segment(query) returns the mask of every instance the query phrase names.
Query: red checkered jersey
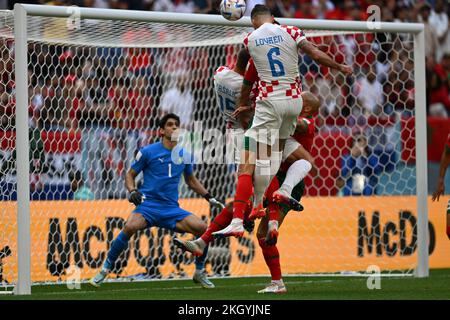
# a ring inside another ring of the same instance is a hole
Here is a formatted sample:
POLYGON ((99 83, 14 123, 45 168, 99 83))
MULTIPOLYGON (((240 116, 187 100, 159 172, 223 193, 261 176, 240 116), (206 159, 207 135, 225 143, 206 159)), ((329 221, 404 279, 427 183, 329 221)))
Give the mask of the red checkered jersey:
POLYGON ((240 122, 230 116, 234 112, 239 100, 241 92, 241 88, 243 81, 243 76, 237 73, 228 67, 226 66, 221 66, 215 71, 214 76, 214 85, 216 96, 217 102, 220 109, 224 118, 227 122, 227 128, 241 128, 240 122))
POLYGON ((253 60, 259 77, 259 94, 258 99, 282 100, 288 98, 299 98, 301 91, 298 64, 299 60, 298 55, 298 45, 307 38, 302 31, 296 27, 288 26, 281 26, 269 23, 265 23, 257 29, 249 34, 244 40, 244 44, 253 60))
POLYGON ((295 133, 292 137, 298 142, 309 152, 311 152, 312 147, 315 134, 315 120, 312 116, 307 118, 299 116, 297 121, 303 121, 307 123, 308 124, 308 128, 306 133, 295 133))

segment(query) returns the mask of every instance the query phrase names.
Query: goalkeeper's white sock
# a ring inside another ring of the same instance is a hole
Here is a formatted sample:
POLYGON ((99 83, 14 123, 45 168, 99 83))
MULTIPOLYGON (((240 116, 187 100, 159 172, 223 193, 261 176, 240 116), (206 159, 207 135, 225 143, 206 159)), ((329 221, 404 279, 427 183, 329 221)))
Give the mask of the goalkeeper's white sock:
POLYGON ((279 168, 281 163, 281 152, 272 152, 271 160, 256 160, 256 167, 254 175, 254 204, 255 206, 263 202, 263 199, 265 192, 269 185, 272 179, 275 175, 279 168))
POLYGON ((311 169, 312 167, 311 163, 307 160, 301 159, 293 163, 289 168, 287 172, 285 180, 280 189, 284 190, 290 195, 291 195, 293 188, 304 179, 311 169))

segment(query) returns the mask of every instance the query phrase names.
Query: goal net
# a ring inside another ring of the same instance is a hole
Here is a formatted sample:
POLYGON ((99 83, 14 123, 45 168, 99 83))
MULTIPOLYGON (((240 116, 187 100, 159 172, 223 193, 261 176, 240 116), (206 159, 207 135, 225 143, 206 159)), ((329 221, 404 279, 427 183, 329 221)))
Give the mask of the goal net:
MULTIPOLYGON (((17 95, 28 94, 30 158, 31 283, 86 280, 98 272, 111 245, 133 208, 127 200, 124 177, 138 149, 159 139, 157 121, 161 113, 174 112, 180 115, 182 127, 191 132, 196 143, 206 152, 211 138, 207 133, 212 128, 225 135, 226 126, 214 94, 213 73, 221 65, 233 66, 244 36, 252 29, 240 26, 191 24, 27 16, 28 34, 28 93, 16 91, 14 81, 14 15, 6 10, 0 14, 0 71, 1 75, 0 182, 1 189, 0 234, 0 252, 0 280, 3 285, 17 281, 17 226, 15 134, 15 101, 17 95)), ((319 173, 305 180, 304 212, 290 212, 282 226, 278 244, 283 274, 344 274, 365 271, 375 266, 382 272, 409 274, 417 267, 417 233, 414 81, 413 36, 406 33, 366 33, 337 30, 323 31, 306 29, 307 38, 337 60, 353 66, 355 74, 348 78, 318 65, 302 54, 299 66, 303 88, 320 97, 321 109, 316 118, 316 133, 312 150, 319 173)), ((173 237, 191 238, 191 236, 153 227, 134 236, 114 267, 111 279, 160 279, 190 277, 194 270, 193 256, 175 250, 173 237)), ((213 276, 248 276, 269 274, 253 232, 240 239, 216 240, 210 247, 206 271, 213 276)), ((205 158, 194 166, 198 178, 214 196, 224 201, 232 200, 235 188, 235 166, 223 159, 211 161, 205 158)), ((180 205, 208 222, 218 213, 182 183, 180 187, 180 205)))

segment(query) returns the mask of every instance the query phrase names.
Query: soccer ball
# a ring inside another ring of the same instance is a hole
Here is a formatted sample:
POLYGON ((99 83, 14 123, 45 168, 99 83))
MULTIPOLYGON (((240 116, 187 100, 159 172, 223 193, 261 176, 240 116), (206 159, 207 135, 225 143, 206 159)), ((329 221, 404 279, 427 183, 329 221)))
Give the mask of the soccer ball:
POLYGON ((235 21, 239 19, 244 15, 246 8, 246 4, 244 0, 222 0, 220 4, 220 11, 223 17, 226 19, 231 21, 235 21))

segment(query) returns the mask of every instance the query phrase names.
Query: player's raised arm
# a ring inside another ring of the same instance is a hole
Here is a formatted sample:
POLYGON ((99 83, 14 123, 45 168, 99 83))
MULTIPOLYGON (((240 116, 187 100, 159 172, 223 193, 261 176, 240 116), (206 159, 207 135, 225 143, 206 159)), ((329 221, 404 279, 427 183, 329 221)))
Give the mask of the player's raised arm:
POLYGON ((127 190, 130 192, 136 189, 135 178, 137 177, 138 173, 134 170, 133 169, 129 169, 126 174, 125 182, 127 190))
POLYGON ((244 79, 241 89, 241 96, 239 101, 238 106, 231 116, 238 120, 242 127, 243 128, 248 128, 250 121, 253 116, 253 109, 251 105, 250 99, 250 95, 252 88, 253 84, 247 84, 244 79))
POLYGON ((322 65, 338 70, 346 75, 352 74, 352 69, 349 65, 341 64, 333 60, 329 55, 322 51, 316 46, 312 43, 305 39, 305 40, 301 41, 298 46, 301 50, 301 51, 309 56, 316 62, 322 65))
POLYGON ((222 210, 226 206, 212 196, 206 189, 203 185, 196 177, 193 173, 189 174, 185 173, 185 181, 186 183, 189 187, 191 189, 204 198, 213 206, 220 207, 218 208, 222 210))

